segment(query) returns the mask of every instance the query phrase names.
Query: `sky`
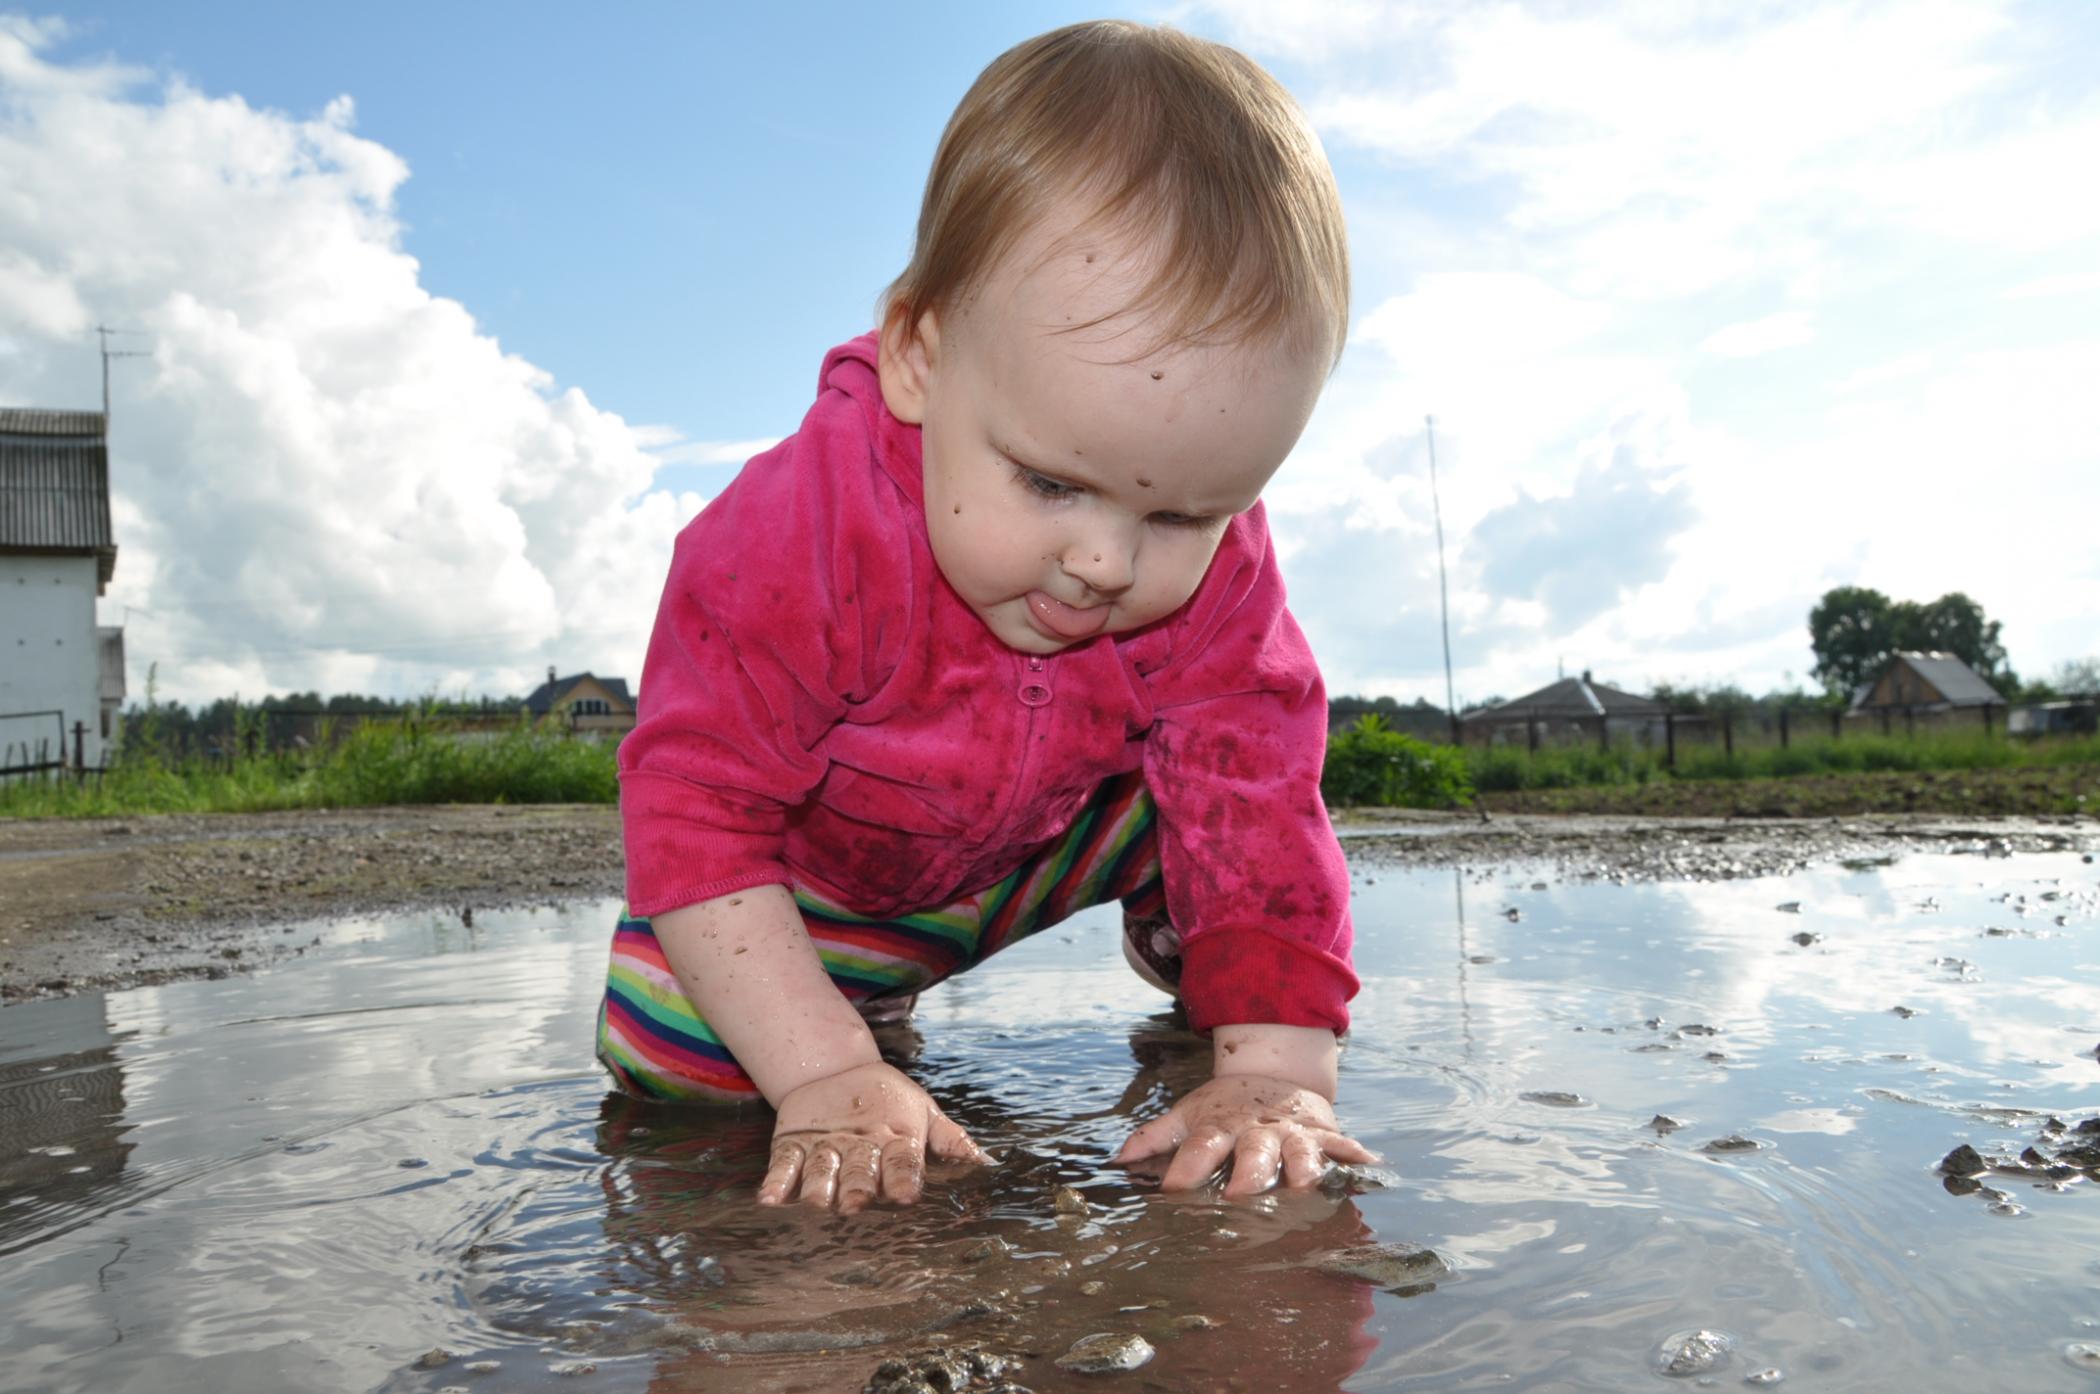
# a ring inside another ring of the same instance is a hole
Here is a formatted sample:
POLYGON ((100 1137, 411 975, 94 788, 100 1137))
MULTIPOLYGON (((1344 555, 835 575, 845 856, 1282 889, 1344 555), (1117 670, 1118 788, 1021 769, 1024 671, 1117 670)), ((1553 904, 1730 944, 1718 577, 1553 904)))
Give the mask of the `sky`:
MULTIPOLYGON (((101 618, 125 626, 131 693, 189 702, 290 691, 522 696, 551 668, 636 679, 674 535, 751 453, 795 429, 827 348, 872 326, 877 296, 906 260, 925 170, 946 117, 981 67, 1015 41, 1098 12, 1058 3, 611 7, 495 6, 83 3, 0 15, 0 404, 96 408, 102 391, 95 325, 112 326, 112 479, 120 561, 101 618)), ((1266 494, 1291 596, 1333 691, 1444 701, 1435 505, 1440 504, 1460 705, 1581 670, 1640 691, 1656 683, 1812 686, 1806 615, 1823 590, 1855 583, 1921 602, 1960 589, 2000 621, 2013 668, 2033 678, 2100 647, 2100 9, 2083 3, 1270 3, 1194 0, 1124 12, 1235 45, 1271 69, 1307 108, 1334 165, 1350 227, 1355 286, 1351 340, 1310 427, 1266 494)))

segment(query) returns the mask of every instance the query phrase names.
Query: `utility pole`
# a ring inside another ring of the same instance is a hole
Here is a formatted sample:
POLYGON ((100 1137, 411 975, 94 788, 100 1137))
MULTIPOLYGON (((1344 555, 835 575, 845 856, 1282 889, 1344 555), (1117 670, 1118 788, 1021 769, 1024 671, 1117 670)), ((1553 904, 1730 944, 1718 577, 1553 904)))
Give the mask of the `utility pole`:
POLYGON ((1447 688, 1447 705, 1452 743, 1456 746, 1462 743, 1459 720, 1455 702, 1448 620, 1448 589, 1445 561, 1445 554, 1434 444, 1434 421, 1433 415, 1425 417, 1432 489, 1433 511, 1437 541, 1443 654, 1447 688))
POLYGON ((142 331, 128 331, 97 324, 94 328, 100 339, 102 401, 102 412, 105 424, 105 439, 108 433, 111 402, 110 389, 110 361, 114 358, 134 358, 152 356, 148 350, 112 350, 109 345, 109 337, 113 334, 138 334, 142 331))

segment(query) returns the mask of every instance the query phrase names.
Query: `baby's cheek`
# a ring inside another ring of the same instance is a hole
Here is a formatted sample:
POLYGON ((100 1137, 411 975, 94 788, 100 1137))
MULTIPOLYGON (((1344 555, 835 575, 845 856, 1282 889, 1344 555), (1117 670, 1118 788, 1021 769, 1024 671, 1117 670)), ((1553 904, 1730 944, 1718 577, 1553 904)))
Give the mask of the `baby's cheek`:
POLYGON ((1149 606, 1152 612, 1149 618, 1156 618, 1177 609, 1188 601, 1200 587, 1215 549, 1215 544, 1192 548, 1185 545, 1176 549, 1150 587, 1149 606))

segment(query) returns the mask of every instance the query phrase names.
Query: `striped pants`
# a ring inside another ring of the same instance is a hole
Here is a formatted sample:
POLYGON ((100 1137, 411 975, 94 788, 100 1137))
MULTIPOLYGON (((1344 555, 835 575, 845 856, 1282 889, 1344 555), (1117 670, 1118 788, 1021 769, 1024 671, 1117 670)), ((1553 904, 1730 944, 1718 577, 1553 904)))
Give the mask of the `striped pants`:
MULTIPOLYGON (((1135 919, 1164 914, 1153 803, 1139 771, 1106 781, 1065 834, 997 884, 934 910, 892 919, 870 919, 794 886, 793 894, 811 940, 833 982, 848 999, 860 1004, 916 993, 1087 907, 1118 899, 1135 919)), ((614 935, 607 988, 598 1018, 597 1056, 624 1091, 647 1098, 728 1102, 756 1100, 753 1082, 696 1011, 674 977, 648 919, 622 916, 614 935)))

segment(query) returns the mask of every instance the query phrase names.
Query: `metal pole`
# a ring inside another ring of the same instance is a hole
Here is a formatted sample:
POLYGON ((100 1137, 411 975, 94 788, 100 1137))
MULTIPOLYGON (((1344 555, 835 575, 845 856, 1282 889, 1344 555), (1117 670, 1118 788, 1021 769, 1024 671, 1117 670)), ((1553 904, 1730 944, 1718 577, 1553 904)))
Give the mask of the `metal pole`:
POLYGON ((1438 548, 1440 603, 1443 654, 1447 683, 1447 707, 1453 745, 1460 744, 1459 722, 1455 702, 1448 620, 1448 592, 1443 531, 1441 524, 1440 497, 1434 447, 1433 416, 1424 416, 1431 475, 1433 511, 1438 548))
POLYGON ((137 334, 142 331, 129 331, 97 324, 94 331, 99 335, 102 379, 102 412, 104 419, 105 441, 108 435, 111 404, 110 393, 110 362, 112 358, 147 357, 151 353, 143 350, 112 350, 108 343, 110 334, 137 334))

